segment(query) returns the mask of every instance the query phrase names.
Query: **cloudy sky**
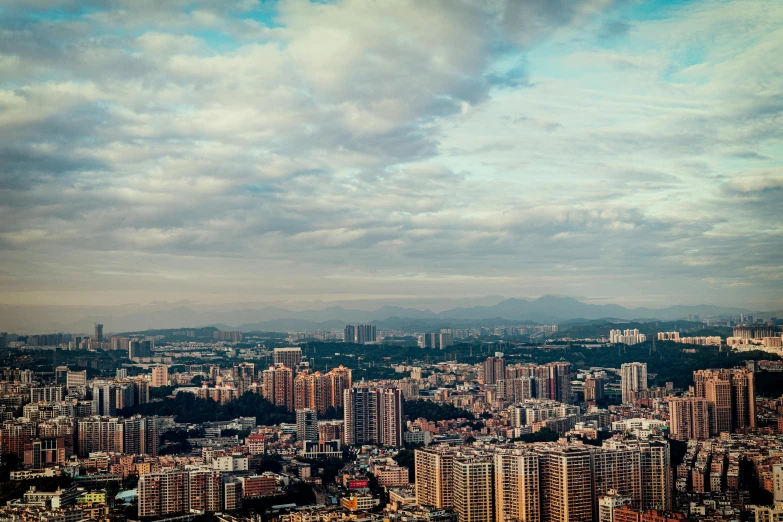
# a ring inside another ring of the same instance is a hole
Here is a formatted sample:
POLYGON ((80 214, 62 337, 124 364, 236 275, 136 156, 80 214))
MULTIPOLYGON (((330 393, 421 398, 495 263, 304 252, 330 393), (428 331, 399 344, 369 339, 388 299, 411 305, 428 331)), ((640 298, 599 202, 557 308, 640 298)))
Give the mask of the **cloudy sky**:
POLYGON ((0 2, 0 303, 101 305, 158 301, 225 302, 557 294, 628 305, 714 304, 780 309, 783 292, 783 1, 544 0, 339 0, 334 2, 230 0, 4 0, 0 2))

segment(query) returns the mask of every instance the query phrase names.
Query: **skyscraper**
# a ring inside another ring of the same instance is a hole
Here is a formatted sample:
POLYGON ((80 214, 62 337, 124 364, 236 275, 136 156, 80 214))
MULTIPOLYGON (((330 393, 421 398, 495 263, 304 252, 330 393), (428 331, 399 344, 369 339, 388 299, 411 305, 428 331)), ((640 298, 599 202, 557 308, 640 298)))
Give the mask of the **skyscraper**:
POLYGON ((344 390, 344 418, 345 440, 346 444, 378 443, 380 439, 379 434, 380 394, 377 389, 365 388, 352 388, 344 390))
POLYGON ((403 446, 403 425, 402 421, 403 411, 403 396, 400 390, 396 388, 387 388, 382 390, 381 394, 379 418, 380 424, 380 434, 379 443, 386 446, 397 447, 403 446))
POLYGON ((542 492, 542 520, 554 522, 592 522, 593 513, 592 498, 592 458, 591 451, 587 448, 548 446, 536 446, 535 450, 540 460, 540 477, 542 492))
POLYGON ((710 408, 710 420, 711 434, 715 435, 724 432, 732 432, 743 429, 756 427, 755 392, 754 376, 753 372, 746 368, 734 368, 734 369, 700 370, 694 372, 694 396, 706 398, 710 408))
POLYGON ((621 365, 621 379, 622 401, 625 404, 632 404, 635 399, 635 392, 647 389, 647 367, 646 363, 633 362, 635 363, 625 363, 621 365))
POLYGON ((376 325, 362 324, 356 326, 352 325, 346 325, 344 329, 344 342, 348 343, 365 344, 377 341, 376 325))
POLYGON ((500 380, 505 380, 506 360, 502 357, 488 357, 484 362, 484 384, 494 384, 500 380))
POLYGON ((256 380, 256 373, 255 364, 247 362, 243 362, 238 364, 233 364, 232 373, 235 385, 238 391, 238 395, 240 396, 247 392, 256 380))
POLYGON ((110 417, 103 417, 95 416, 88 418, 80 419, 78 423, 78 456, 86 456, 93 452, 110 452, 123 453, 124 449, 124 425, 121 419, 110 417))
POLYGON ((132 455, 147 455, 153 457, 158 456, 159 438, 158 417, 143 417, 139 415, 134 416, 123 420, 123 439, 124 453, 132 455))

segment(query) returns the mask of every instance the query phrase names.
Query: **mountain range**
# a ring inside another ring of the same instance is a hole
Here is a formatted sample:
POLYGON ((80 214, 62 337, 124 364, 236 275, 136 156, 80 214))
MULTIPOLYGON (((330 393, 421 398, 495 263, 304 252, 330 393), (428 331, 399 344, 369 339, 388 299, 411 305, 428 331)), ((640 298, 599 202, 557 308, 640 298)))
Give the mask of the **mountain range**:
MULTIPOLYGON (((65 322, 56 320, 67 317, 51 311, 39 314, 37 326, 15 327, 11 324, 3 324, 13 308, 16 317, 20 316, 19 307, 0 306, 0 330, 42 333, 46 331, 91 332, 94 323, 103 323, 105 332, 122 332, 161 328, 193 327, 215 325, 222 329, 239 329, 243 331, 335 330, 347 324, 373 323, 382 328, 445 326, 468 326, 500 324, 512 322, 558 323, 574 319, 620 321, 638 320, 643 321, 680 319, 697 315, 702 318, 753 313, 749 310, 711 305, 675 306, 664 308, 628 308, 615 304, 588 304, 569 297, 544 296, 533 300, 510 298, 491 305, 451 308, 438 312, 410 307, 386 305, 374 310, 349 309, 342 306, 330 306, 322 309, 294 310, 279 307, 239 308, 228 310, 200 310, 195 307, 171 305, 152 305, 147 309, 137 307, 125 314, 119 306, 105 314, 95 313, 74 317, 77 311, 68 312, 74 320, 65 322)), ((35 319, 33 310, 22 314, 29 321, 35 319)))

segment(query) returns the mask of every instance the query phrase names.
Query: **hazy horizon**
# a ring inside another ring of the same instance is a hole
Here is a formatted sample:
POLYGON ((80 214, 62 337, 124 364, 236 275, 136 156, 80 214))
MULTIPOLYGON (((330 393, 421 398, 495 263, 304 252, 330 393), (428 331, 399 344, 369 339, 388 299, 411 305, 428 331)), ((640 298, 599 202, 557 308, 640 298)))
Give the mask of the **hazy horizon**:
POLYGON ((0 8, 0 290, 0 305, 111 307, 121 303, 186 302, 218 307, 241 302, 303 303, 439 302, 471 296, 573 296, 590 302, 652 307, 710 304, 759 310, 783 310, 783 146, 783 60, 783 3, 750 0, 673 2, 592 0, 459 1, 441 2, 336 0, 332 2, 225 0, 205 2, 10 0, 0 8))

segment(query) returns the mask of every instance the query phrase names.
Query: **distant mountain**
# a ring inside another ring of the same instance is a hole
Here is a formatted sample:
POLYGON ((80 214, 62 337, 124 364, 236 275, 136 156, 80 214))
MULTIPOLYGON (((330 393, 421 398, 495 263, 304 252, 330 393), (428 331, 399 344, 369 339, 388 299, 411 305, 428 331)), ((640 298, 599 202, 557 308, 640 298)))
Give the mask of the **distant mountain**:
POLYGON ((615 304, 588 304, 569 297, 545 296, 534 300, 511 298, 493 305, 453 308, 437 313, 430 310, 388 305, 371 311, 334 306, 318 309, 296 311, 278 307, 244 307, 238 304, 233 310, 209 310, 197 305, 193 307, 161 304, 148 306, 140 305, 104 308, 101 314, 89 313, 95 310, 79 307, 58 311, 57 307, 20 307, 0 306, 0 330, 42 333, 49 331, 81 333, 91 332, 95 323, 103 323, 105 333, 142 330, 220 325, 245 331, 332 330, 342 328, 345 324, 372 323, 384 328, 428 328, 467 325, 497 325, 512 322, 557 323, 572 320, 589 320, 604 319, 608 321, 652 320, 671 320, 685 318, 689 315, 698 315, 703 318, 753 312, 749 310, 708 305, 690 306, 674 306, 662 309, 644 308, 631 309, 615 304))

